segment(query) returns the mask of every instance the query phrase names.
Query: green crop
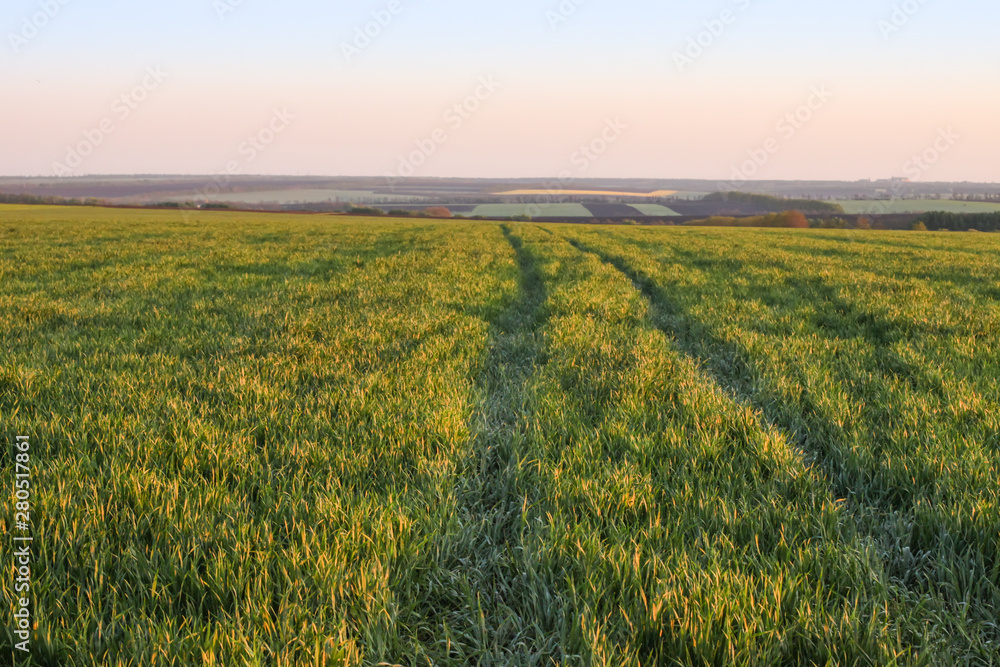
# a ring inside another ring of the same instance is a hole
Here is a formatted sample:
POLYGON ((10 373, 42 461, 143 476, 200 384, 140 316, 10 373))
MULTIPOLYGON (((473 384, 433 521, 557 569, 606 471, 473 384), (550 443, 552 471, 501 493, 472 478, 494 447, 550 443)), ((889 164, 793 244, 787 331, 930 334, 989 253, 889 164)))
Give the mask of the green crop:
MULTIPOLYGON (((1000 506, 998 242, 991 235, 561 226, 56 207, 0 207, 0 429, 4 486, 13 488, 15 435, 32 442, 32 655, 17 664, 114 665, 546 665, 997 664, 1000 647, 1000 506)), ((13 499, 0 517, 0 529, 12 533, 13 499)), ((5 540, 0 559, 12 573, 12 544, 5 540)), ((8 622, 0 644, 12 653, 15 638, 8 622)))

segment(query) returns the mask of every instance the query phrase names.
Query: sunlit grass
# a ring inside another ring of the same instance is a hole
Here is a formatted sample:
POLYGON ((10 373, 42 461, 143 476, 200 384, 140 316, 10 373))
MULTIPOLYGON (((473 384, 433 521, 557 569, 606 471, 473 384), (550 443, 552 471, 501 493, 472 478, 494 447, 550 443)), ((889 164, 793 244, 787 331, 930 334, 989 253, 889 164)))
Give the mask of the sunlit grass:
MULTIPOLYGON (((997 652, 998 559, 998 244, 992 236, 573 227, 77 208, 0 207, 0 429, 5 442, 30 434, 33 445, 35 664, 109 665, 490 664, 994 664, 997 652)), ((9 483, 14 464, 8 447, 0 467, 9 483)), ((11 650, 13 635, 5 628, 0 644, 11 650)))

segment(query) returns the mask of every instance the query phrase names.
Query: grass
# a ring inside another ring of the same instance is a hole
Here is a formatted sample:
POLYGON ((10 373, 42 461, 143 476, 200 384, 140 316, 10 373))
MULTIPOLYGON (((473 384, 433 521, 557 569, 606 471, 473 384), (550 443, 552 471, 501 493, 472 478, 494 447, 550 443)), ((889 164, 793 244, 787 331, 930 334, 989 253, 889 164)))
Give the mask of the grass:
MULTIPOLYGON (((410 665, 997 664, 1000 524, 997 243, 992 235, 867 232, 586 227, 52 207, 0 207, 0 437, 32 436, 35 636, 31 664, 410 665)), ((0 465, 12 480, 11 446, 0 465)))

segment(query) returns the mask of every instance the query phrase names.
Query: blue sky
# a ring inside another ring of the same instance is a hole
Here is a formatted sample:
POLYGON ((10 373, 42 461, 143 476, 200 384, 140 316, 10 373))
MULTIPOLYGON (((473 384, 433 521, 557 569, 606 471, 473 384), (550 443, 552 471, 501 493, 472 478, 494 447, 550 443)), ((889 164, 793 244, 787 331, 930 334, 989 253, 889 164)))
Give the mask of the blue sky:
POLYGON ((423 176, 554 176, 569 169, 579 176, 729 179, 736 171, 755 178, 851 179, 902 175, 914 157, 930 151, 943 130, 956 139, 920 172, 920 179, 1000 181, 997 79, 1000 59, 994 36, 1000 13, 997 3, 932 0, 794 3, 786 0, 726 0, 694 3, 593 0, 482 1, 408 0, 344 3, 248 0, 7 0, 0 9, 0 77, 6 97, 1 108, 0 175, 50 175, 82 141, 95 143, 71 173, 216 173, 235 158, 243 173, 378 175, 394 170, 421 146, 429 147, 414 172, 423 176), (609 119, 627 128, 579 174, 572 156, 597 140, 609 119), (295 118, 248 163, 239 147, 266 128, 277 111, 295 118), (122 118, 121 99, 146 80, 148 67, 166 74, 122 118), (485 77, 498 85, 482 99, 474 99, 457 127, 446 120, 449 111, 469 100, 485 77), (366 46, 354 36, 380 13, 386 24, 366 46), (766 160, 745 164, 768 145, 766 160), (781 120, 799 113, 793 132, 781 120), (828 91, 819 105, 811 91, 828 91), (345 58, 344 44, 359 49, 345 58), (445 141, 430 138, 443 129, 445 141))

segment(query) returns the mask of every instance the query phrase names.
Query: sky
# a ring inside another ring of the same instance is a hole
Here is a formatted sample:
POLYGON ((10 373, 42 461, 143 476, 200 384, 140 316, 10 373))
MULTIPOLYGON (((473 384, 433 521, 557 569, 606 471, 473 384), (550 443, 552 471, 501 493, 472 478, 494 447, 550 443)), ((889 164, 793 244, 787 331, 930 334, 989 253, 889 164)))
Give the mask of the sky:
POLYGON ((0 175, 184 174, 365 175, 373 176, 552 177, 854 180, 903 176, 925 181, 1000 182, 1000 55, 995 39, 1000 3, 968 0, 846 0, 835 2, 776 0, 657 1, 635 0, 370 0, 349 3, 303 0, 5 0, 0 7, 0 175))

